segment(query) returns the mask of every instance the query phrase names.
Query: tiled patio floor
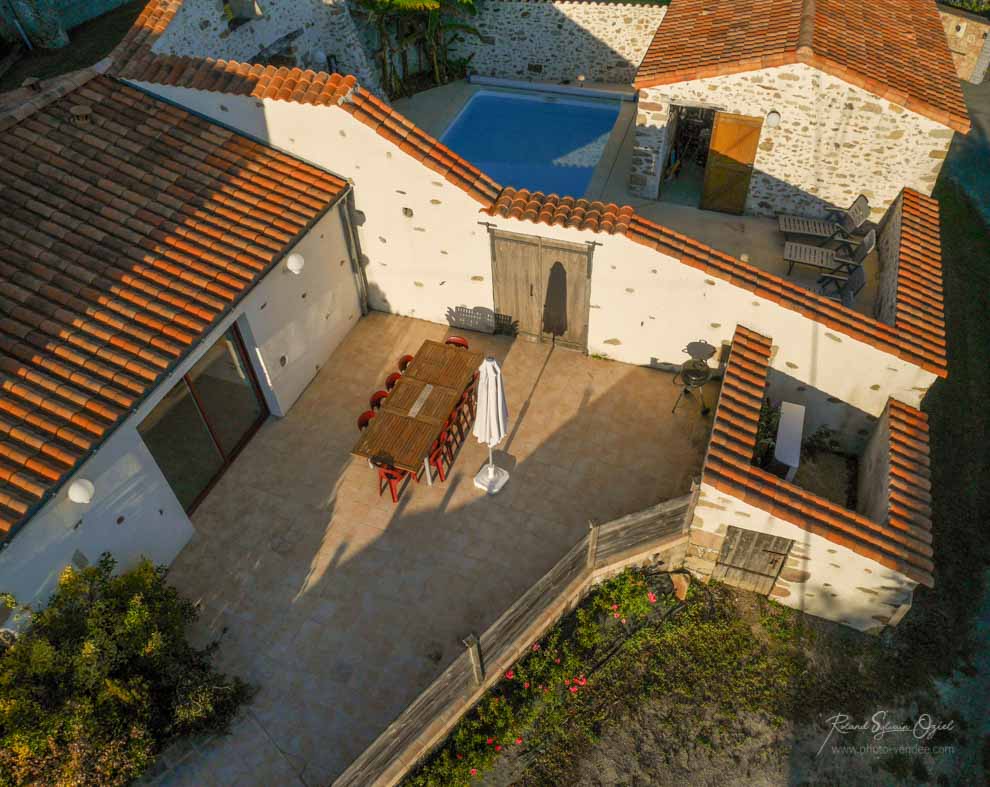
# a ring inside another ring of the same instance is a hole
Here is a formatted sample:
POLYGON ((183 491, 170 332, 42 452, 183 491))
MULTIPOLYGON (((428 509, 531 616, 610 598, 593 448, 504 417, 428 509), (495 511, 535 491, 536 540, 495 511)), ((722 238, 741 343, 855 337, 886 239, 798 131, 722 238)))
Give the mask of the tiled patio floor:
MULTIPOLYGON (((223 636, 219 657, 222 667, 259 685, 257 698, 231 735, 195 749, 163 778, 169 784, 329 784, 459 652, 461 639, 488 626, 584 534, 589 518, 605 521, 688 491, 691 477, 699 473, 711 423, 689 399, 670 414, 677 391, 668 373, 596 359, 543 345, 465 332, 473 347, 495 355, 502 362, 509 400, 511 432, 496 460, 512 474, 508 487, 496 498, 484 498, 471 482, 487 453, 469 437, 446 484, 407 487, 398 505, 376 495, 374 475, 365 462, 349 455, 358 434, 354 421, 401 354, 415 351, 424 339, 448 335, 446 326, 375 313, 361 320, 286 417, 266 423, 195 513, 196 535, 171 568, 170 581, 203 605, 202 635, 223 636)), ((718 396, 715 382, 705 392, 710 405, 718 396)))

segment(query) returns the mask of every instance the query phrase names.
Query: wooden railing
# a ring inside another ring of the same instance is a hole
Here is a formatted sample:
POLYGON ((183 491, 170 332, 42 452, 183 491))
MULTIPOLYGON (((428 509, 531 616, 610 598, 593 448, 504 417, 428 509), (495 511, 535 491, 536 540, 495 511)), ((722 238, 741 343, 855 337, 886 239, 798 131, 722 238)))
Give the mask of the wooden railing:
POLYGON ((441 742, 460 718, 500 676, 539 637, 582 599, 596 582, 633 564, 661 563, 673 568, 679 567, 687 548, 687 533, 698 490, 694 492, 601 525, 592 522, 587 535, 570 549, 559 562, 498 618, 480 637, 470 636, 465 640, 466 648, 338 778, 334 787, 361 787, 395 785, 434 747, 441 742))

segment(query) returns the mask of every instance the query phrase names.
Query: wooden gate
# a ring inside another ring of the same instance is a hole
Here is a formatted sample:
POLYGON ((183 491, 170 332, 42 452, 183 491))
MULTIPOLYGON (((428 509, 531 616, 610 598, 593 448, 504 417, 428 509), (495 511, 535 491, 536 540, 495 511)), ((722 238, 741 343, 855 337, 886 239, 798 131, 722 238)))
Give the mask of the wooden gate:
POLYGON ((790 539, 770 535, 729 525, 712 578, 743 589, 766 595, 770 592, 782 568, 794 542, 790 539))
POLYGON ((574 349, 586 350, 590 309, 590 282, 593 247, 500 231, 492 231, 493 283, 497 328, 536 340, 551 340, 560 345, 574 349))
POLYGON ((744 210, 762 126, 762 118, 720 112, 716 113, 706 168, 701 203, 701 209, 741 214, 744 210))

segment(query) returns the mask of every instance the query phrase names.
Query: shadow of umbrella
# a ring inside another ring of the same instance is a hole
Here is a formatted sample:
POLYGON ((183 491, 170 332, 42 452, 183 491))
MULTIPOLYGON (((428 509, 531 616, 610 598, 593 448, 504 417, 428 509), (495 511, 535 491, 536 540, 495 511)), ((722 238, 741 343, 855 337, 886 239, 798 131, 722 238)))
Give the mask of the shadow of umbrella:
POLYGON ((551 268, 548 280, 546 297, 544 305, 542 321, 542 331, 555 337, 565 335, 567 331, 567 272, 561 262, 555 262, 551 268))

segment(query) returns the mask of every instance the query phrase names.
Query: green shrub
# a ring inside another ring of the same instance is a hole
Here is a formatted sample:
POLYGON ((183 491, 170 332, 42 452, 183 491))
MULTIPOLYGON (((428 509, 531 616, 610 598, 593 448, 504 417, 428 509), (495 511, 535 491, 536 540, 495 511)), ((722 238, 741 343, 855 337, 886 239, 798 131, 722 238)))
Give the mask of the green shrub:
POLYGON ((31 783, 69 785, 125 785, 140 775, 169 743, 182 735, 224 731, 251 689, 238 678, 229 679, 212 668, 213 647, 194 649, 186 639, 186 627, 197 617, 195 607, 165 583, 165 570, 145 561, 132 571, 114 576, 115 560, 105 554, 96 565, 77 571, 67 567, 47 607, 33 615, 25 631, 0 651, 0 785, 31 783))

